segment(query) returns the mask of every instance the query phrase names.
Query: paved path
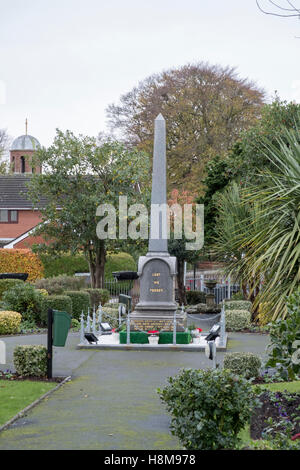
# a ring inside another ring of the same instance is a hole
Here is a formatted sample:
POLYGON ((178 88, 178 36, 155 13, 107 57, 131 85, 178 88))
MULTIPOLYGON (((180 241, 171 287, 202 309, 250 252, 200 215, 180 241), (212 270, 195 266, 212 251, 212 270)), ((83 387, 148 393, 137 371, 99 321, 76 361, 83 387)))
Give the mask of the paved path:
MULTIPOLYGON (((180 449, 179 443, 169 432, 169 418, 156 392, 156 388, 164 386, 168 377, 176 374, 182 367, 205 368, 210 366, 209 362, 201 352, 109 351, 76 350, 78 335, 70 335, 66 348, 55 348, 54 363, 54 375, 72 375, 72 382, 65 385, 46 400, 41 403, 7 430, 0 434, 0 449, 72 449, 94 449, 115 450, 138 449, 180 449)), ((268 337, 262 335, 231 333, 228 351, 248 351, 258 353, 263 357, 268 337)), ((5 369, 12 368, 12 353, 16 344, 47 344, 45 335, 38 336, 18 337, 5 339, 8 355, 8 364, 0 368, 5 369)), ((218 354, 218 361, 222 363, 223 354, 218 354)))

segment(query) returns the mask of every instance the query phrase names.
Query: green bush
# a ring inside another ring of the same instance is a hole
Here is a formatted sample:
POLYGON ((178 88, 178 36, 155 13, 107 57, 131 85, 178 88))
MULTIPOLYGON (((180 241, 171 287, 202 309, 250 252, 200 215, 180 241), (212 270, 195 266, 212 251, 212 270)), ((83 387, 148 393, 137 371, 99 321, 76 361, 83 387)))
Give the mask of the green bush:
POLYGON ((45 278, 49 278, 61 275, 65 275, 72 276, 79 272, 89 272, 89 268, 88 263, 84 256, 80 254, 77 255, 65 254, 59 256, 55 256, 46 254, 41 254, 40 258, 44 267, 45 278))
POLYGON ((64 295, 70 297, 70 298, 72 302, 72 310, 73 318, 79 320, 81 316, 82 312, 86 314, 90 305, 90 296, 88 292, 80 291, 66 291, 65 290, 64 295))
POLYGON ((241 331, 245 329, 248 329, 251 325, 251 313, 247 310, 225 310, 226 320, 226 329, 233 331, 241 331))
POLYGON ((45 377, 47 372, 47 348, 43 346, 39 345, 22 345, 15 347, 14 354, 14 366, 18 375, 26 377, 28 376, 37 377, 45 377))
MULTIPOLYGON (((176 335, 176 343, 179 344, 190 344, 192 339, 191 334, 188 332, 177 332, 176 335)), ((159 335, 159 344, 172 344, 173 342, 173 332, 161 332, 159 335)))
POLYGON ((245 301, 245 299, 244 295, 242 291, 241 291, 234 293, 231 298, 231 301, 245 301))
POLYGON ((2 299, 3 293, 16 285, 22 285, 25 283, 21 280, 9 279, 0 279, 0 302, 2 299))
POLYGON ((47 291, 51 295, 61 295, 65 290, 74 291, 78 291, 85 287, 85 280, 79 277, 73 276, 60 275, 52 278, 37 280, 34 285, 38 289, 42 289, 47 291))
POLYGON ((42 322, 43 325, 47 325, 48 317, 48 310, 50 309, 67 312, 68 314, 72 316, 72 301, 70 297, 66 295, 50 295, 48 296, 44 296, 43 299, 43 306, 41 318, 42 322))
POLYGON ((137 268, 136 263, 131 255, 127 253, 121 252, 119 253, 111 253, 107 255, 107 260, 105 266, 105 279, 110 280, 114 279, 112 272, 127 271, 136 271, 137 268))
POLYGON ((279 319, 271 324, 270 333, 270 338, 271 342, 268 348, 269 354, 268 361, 266 365, 272 367, 277 367, 282 377, 285 378, 294 379, 300 372, 300 299, 300 288, 296 292, 287 299, 287 316, 285 320, 279 319))
POLYGON ((252 304, 250 301, 240 300, 235 300, 237 301, 229 300, 231 301, 226 301, 225 306, 226 306, 226 310, 246 310, 250 312, 251 310, 252 304))
POLYGON ((167 410, 172 414, 171 430, 174 435, 178 437, 182 445, 188 450, 207 450, 230 449, 235 448, 239 441, 238 434, 249 421, 253 411, 258 402, 249 382, 227 370, 213 369, 207 371, 190 369, 181 371, 179 375, 169 378, 169 384, 162 390, 158 390, 161 399, 167 406, 167 410))
POLYGON ((230 353, 225 354, 224 361, 224 369, 229 369, 235 374, 243 376, 247 379, 255 378, 259 376, 261 365, 261 361, 260 357, 252 353, 238 352, 230 353))
POLYGON ((187 303, 188 305, 205 304, 206 302, 206 297, 204 292, 196 291, 190 290, 192 291, 186 291, 186 297, 187 303))
POLYGON ((93 308, 94 305, 97 309, 100 304, 102 305, 102 306, 107 303, 110 297, 110 292, 106 289, 95 289, 89 288, 84 290, 89 293, 90 297, 90 303, 93 308))
POLYGON ((22 316, 18 312, 6 311, 0 311, 0 335, 6 335, 19 333, 22 316))
POLYGON ((9 310, 19 312, 22 316, 22 320, 34 321, 35 323, 40 324, 41 320, 41 317, 43 301, 44 296, 39 292, 30 284, 22 282, 14 285, 13 287, 3 293, 2 299, 5 310, 9 310))

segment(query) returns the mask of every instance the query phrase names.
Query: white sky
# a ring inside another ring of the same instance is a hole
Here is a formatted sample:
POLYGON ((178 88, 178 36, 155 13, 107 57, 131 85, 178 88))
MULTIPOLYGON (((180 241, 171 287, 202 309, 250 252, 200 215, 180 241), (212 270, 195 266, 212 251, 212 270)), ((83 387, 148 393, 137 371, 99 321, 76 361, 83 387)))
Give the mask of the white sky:
MULTIPOLYGON (((215 64, 235 66, 241 77, 253 80, 272 96, 276 89, 282 99, 300 101, 300 63, 299 59, 300 43, 300 21, 296 18, 285 19, 265 15, 258 10, 254 0, 29 0, 0 0, 0 128, 5 128, 13 138, 25 133, 25 117, 29 119, 29 132, 40 140, 41 144, 47 146, 52 142, 56 128, 91 135, 107 130, 105 109, 111 102, 117 102, 121 94, 131 90, 141 79, 168 68, 202 60, 215 64)), ((261 5, 267 5, 267 0, 261 0, 261 5)), ((279 0, 283 6, 287 4, 284 0, 279 0)), ((300 0, 294 1, 300 8, 300 0)))

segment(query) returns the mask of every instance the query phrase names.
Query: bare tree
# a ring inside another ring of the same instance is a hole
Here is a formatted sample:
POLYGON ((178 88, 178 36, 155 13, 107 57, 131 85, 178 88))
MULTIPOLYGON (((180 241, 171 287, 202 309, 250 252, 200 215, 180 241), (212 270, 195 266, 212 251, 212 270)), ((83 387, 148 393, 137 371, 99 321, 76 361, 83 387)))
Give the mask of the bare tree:
POLYGON ((283 17, 298 17, 300 20, 300 7, 296 7, 292 1, 288 0, 286 0, 287 5, 285 7, 272 0, 267 0, 270 5, 271 5, 271 10, 274 6, 276 9, 276 11, 268 11, 263 8, 260 4, 259 0, 256 0, 256 3, 260 11, 268 15, 283 17))

